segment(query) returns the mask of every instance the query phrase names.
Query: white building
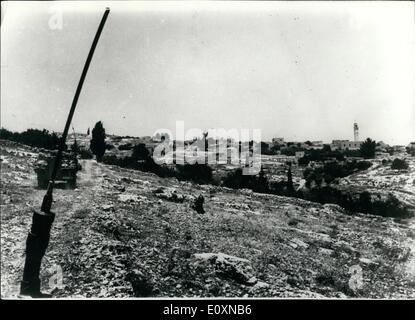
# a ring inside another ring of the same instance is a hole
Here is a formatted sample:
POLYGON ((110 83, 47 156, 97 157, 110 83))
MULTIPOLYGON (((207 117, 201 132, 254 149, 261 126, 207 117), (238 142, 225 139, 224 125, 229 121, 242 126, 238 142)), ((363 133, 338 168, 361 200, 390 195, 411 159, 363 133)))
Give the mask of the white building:
POLYGON ((334 150, 359 150, 362 143, 362 141, 358 141, 342 140, 333 140, 331 145, 331 149, 334 150))

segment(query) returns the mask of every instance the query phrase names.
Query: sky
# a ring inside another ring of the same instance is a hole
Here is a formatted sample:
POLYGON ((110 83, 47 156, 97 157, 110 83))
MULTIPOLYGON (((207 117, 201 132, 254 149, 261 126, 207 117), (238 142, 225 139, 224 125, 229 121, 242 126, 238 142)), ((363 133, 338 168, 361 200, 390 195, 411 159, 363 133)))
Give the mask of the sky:
POLYGON ((353 139, 353 122, 359 123, 361 141, 367 137, 393 144, 407 144, 415 139, 414 2, 216 2, 99 2, 19 2, 2 3, 1 44, 1 126, 10 130, 19 131, 36 128, 62 132, 84 63, 105 8, 110 7, 111 11, 98 44, 81 93, 72 123, 75 131, 84 133, 98 121, 102 120, 108 134, 141 136, 151 135, 158 129, 166 128, 174 132, 176 121, 184 121, 185 131, 192 128, 261 129, 262 140, 269 141, 273 137, 284 137, 286 141, 353 139))

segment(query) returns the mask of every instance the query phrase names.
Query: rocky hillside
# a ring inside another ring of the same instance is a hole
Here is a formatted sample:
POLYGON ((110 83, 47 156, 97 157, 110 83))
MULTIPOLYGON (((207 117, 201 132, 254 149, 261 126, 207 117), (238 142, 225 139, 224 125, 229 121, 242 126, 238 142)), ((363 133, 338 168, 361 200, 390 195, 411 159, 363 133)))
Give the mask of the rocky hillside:
MULTIPOLYGON (((139 297, 146 296, 169 297, 207 297, 218 296, 241 297, 334 297, 415 298, 415 225, 413 221, 384 218, 357 214, 351 216, 335 205, 322 205, 297 199, 181 182, 174 179, 163 179, 151 174, 98 164, 93 160, 84 160, 78 176, 78 187, 73 190, 55 190, 53 207, 56 214, 50 245, 43 264, 42 273, 43 288, 52 288, 56 297, 139 297), (194 199, 200 195, 205 196, 204 214, 197 213, 193 208, 194 199), (62 286, 55 276, 62 271, 62 286)), ((31 220, 31 210, 39 208, 45 191, 37 189, 33 166, 37 156, 36 151, 20 145, 1 141, 1 297, 17 296, 24 258, 24 244, 31 220)))
POLYGON ((372 160, 373 164, 368 170, 362 171, 344 178, 340 179, 340 186, 342 186, 356 190, 368 191, 373 194, 384 195, 388 193, 391 193, 410 208, 415 209, 415 158, 405 153, 401 153, 393 156, 391 158, 405 159, 408 164, 408 169, 404 170, 397 170, 391 169, 391 162, 383 163, 380 159, 372 160))

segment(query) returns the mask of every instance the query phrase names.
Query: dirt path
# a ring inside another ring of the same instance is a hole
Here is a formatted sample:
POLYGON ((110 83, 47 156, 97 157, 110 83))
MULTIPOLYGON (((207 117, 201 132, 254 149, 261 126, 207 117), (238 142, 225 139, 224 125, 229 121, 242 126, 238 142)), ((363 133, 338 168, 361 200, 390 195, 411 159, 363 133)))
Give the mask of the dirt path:
MULTIPOLYGON (((59 286, 59 275, 61 271, 61 262, 58 258, 60 250, 64 250, 66 239, 74 234, 68 234, 68 229, 79 229, 74 216, 89 206, 97 193, 102 177, 102 168, 93 160, 81 160, 82 169, 78 174, 78 182, 76 190, 54 190, 54 203, 52 207, 56 215, 55 221, 52 227, 50 245, 42 263, 42 287, 47 290, 59 286)), ((19 293, 19 284, 21 279, 24 262, 25 241, 31 224, 32 210, 40 208, 41 202, 46 190, 32 189, 36 184, 35 176, 31 175, 29 184, 33 187, 19 190, 22 194, 20 199, 25 199, 25 202, 14 202, 6 207, 2 207, 1 268, 1 298, 17 297, 19 293)))

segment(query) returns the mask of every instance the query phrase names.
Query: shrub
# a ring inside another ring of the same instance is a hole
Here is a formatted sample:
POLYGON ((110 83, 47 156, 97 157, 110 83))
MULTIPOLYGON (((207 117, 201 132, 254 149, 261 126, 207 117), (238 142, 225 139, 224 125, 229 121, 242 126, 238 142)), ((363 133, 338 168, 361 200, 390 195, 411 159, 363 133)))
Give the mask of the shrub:
POLYGON ((81 159, 92 159, 93 157, 93 155, 91 151, 83 148, 82 147, 79 151, 79 152, 81 159))
POLYGON ((180 180, 188 180, 193 181, 199 183, 211 183, 213 175, 212 174, 212 169, 208 165, 196 163, 192 165, 191 164, 179 165, 176 166, 177 170, 176 174, 176 178, 180 180))
POLYGON ((150 157, 150 153, 144 143, 140 143, 140 144, 134 146, 133 148, 132 157, 137 160, 146 160, 150 157))
POLYGON ((117 148, 121 151, 127 150, 131 150, 133 149, 133 145, 131 143, 127 143, 122 145, 121 145, 117 148))
POLYGON ((307 200, 322 203, 330 203, 337 204, 349 211, 366 213, 388 217, 405 218, 413 216, 413 213, 408 210, 403 203, 400 202, 394 195, 390 194, 388 196, 385 200, 379 198, 373 201, 370 193, 366 191, 359 194, 355 194, 351 192, 345 192, 329 186, 325 186, 327 187, 311 189, 301 197, 307 200))
POLYGON ((115 146, 111 144, 106 144, 105 149, 107 150, 111 150, 115 148, 115 146))
POLYGON ((409 168, 409 167, 408 163, 404 160, 397 158, 395 158, 392 163, 391 168, 392 169, 401 170, 405 170, 409 168))
POLYGON ((21 133, 16 132, 12 132, 6 129, 2 128, 0 130, 0 138, 9 140, 35 147, 47 149, 49 150, 58 149, 60 141, 60 139, 55 132, 51 133, 45 129, 41 130, 35 129, 29 129, 21 133))
POLYGON ((323 167, 319 167, 314 169, 308 168, 304 169, 303 175, 306 181, 306 186, 309 188, 311 185, 312 181, 314 181, 318 187, 322 185, 323 178, 326 183, 331 183, 337 178, 342 178, 359 171, 365 170, 372 166, 372 163, 368 161, 349 161, 343 164, 336 161, 330 161, 332 162, 325 163, 323 167))

